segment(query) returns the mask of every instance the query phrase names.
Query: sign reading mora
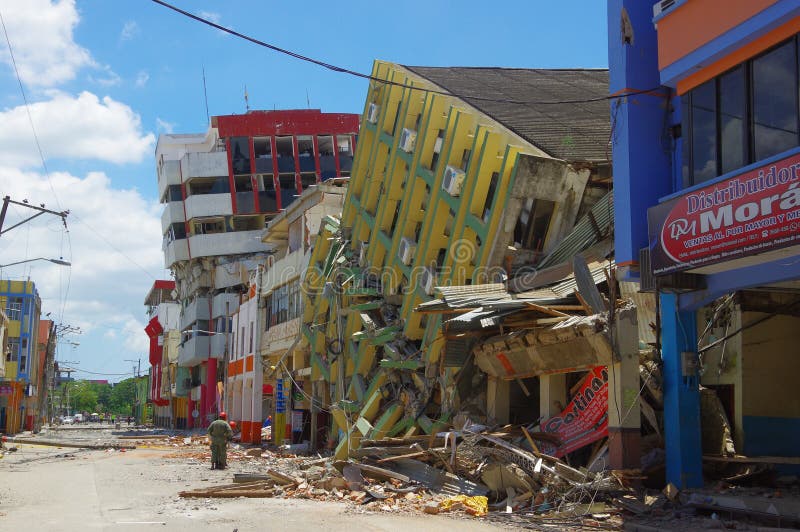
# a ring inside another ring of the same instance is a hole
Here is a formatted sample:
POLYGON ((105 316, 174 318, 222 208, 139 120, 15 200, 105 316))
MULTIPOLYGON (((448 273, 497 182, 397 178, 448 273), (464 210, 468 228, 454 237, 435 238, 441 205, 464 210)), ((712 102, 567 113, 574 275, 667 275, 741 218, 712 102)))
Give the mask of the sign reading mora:
POLYGON ((800 153, 725 180, 687 193, 648 209, 649 240, 653 274, 661 275, 730 260, 771 250, 800 244, 800 153))

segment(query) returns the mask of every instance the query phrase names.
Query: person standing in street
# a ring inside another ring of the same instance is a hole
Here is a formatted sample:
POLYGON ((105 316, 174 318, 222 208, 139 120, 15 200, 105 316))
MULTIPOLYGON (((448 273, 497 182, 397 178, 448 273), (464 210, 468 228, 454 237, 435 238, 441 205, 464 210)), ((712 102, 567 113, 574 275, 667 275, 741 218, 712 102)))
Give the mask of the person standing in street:
POLYGON ((208 428, 208 434, 211 441, 210 445, 211 449, 211 469, 225 469, 227 465, 227 442, 231 440, 233 436, 233 432, 230 425, 226 422, 227 417, 225 412, 221 412, 217 420, 211 423, 208 428))

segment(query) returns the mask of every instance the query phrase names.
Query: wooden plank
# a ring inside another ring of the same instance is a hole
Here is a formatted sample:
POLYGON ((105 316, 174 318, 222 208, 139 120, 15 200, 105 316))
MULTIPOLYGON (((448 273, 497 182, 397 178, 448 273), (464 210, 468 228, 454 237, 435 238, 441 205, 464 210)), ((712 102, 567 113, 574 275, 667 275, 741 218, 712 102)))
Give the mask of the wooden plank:
POLYGON ((521 428, 529 444, 534 452, 535 453, 541 453, 540 449, 538 447, 531 436, 526 427, 522 426, 521 428))
POLYGON ((531 302, 527 302, 527 307, 528 305, 529 310, 535 310, 548 315, 560 317, 569 316, 563 312, 556 310, 552 309, 552 307, 536 304, 531 302))

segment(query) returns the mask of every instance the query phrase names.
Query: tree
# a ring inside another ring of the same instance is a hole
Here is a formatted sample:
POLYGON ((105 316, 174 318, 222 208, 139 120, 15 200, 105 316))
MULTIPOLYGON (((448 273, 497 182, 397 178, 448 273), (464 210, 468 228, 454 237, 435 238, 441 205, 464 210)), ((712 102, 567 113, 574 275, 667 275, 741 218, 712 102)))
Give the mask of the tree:
POLYGON ((91 383, 84 381, 73 381, 65 385, 69 390, 70 407, 79 412, 93 412, 97 406, 98 394, 92 387, 91 383))
POLYGON ((132 414, 132 408, 135 398, 135 378, 130 378, 121 381, 113 386, 110 395, 110 408, 112 413, 120 415, 128 415, 132 414))

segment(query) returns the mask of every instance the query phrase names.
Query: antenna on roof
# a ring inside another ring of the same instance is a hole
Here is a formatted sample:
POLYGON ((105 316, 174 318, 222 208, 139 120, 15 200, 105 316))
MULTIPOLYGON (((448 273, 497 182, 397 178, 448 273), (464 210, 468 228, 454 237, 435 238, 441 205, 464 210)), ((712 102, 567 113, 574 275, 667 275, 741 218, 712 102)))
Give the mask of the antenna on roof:
POLYGON ((311 108, 310 104, 310 100, 308 88, 306 88, 307 104, 307 108, 309 109, 311 108))
POLYGON ((246 106, 246 110, 248 113, 250 109, 249 106, 249 98, 246 86, 245 84, 244 89, 244 98, 246 106))
POLYGON ((210 125, 210 120, 208 104, 208 100, 206 83, 206 79, 204 67, 203 65, 202 71, 203 83, 204 96, 206 115, 207 113, 207 120, 210 125))

